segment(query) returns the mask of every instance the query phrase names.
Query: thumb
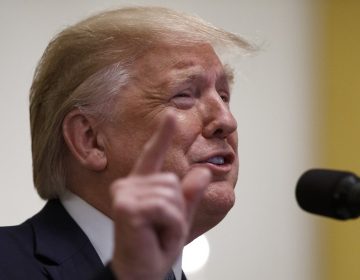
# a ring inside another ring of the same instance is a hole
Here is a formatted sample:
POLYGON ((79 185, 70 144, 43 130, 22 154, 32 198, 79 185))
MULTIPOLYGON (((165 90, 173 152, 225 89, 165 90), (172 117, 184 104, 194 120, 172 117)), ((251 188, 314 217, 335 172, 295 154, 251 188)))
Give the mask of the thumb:
POLYGON ((194 215, 196 209, 203 195, 204 191, 211 181, 211 172, 206 168, 201 167, 197 167, 190 170, 182 180, 182 188, 184 196, 186 201, 187 209, 187 215, 188 221, 192 222, 191 221, 194 215))

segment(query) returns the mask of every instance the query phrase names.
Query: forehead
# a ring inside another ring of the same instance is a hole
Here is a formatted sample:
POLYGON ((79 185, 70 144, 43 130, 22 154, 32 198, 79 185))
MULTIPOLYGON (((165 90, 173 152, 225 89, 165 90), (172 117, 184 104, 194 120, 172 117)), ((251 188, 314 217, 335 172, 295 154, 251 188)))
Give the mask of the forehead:
POLYGON ((143 81, 149 80, 153 82, 156 80, 161 80, 167 77, 171 79, 172 76, 195 76, 206 75, 206 73, 214 73, 219 76, 226 72, 220 60, 211 46, 207 44, 198 44, 200 45, 186 46, 174 46, 162 45, 152 49, 149 51, 134 64, 135 75, 143 81))

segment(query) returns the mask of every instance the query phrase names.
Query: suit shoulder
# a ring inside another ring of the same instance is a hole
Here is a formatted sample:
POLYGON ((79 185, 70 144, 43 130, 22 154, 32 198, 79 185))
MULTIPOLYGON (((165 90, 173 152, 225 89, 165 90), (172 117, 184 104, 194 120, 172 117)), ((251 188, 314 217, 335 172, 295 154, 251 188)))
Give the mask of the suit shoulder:
POLYGON ((22 224, 15 226, 10 226, 0 227, 0 259, 2 259, 4 254, 6 254, 6 258, 9 258, 13 254, 27 253, 28 254, 33 251, 33 232, 30 223, 27 221, 22 224))
POLYGON ((33 276, 37 279, 44 279, 44 272, 41 266, 36 261, 34 257, 34 239, 31 225, 28 221, 20 225, 12 226, 0 227, 0 279, 28 279, 29 275, 33 276))

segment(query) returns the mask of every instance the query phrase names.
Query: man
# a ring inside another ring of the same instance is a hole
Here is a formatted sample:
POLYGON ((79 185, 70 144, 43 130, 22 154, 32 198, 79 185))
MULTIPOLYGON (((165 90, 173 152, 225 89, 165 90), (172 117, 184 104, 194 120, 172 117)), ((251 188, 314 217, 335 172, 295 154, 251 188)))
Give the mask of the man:
POLYGON ((229 108, 232 74, 228 67, 223 65, 215 51, 217 47, 251 50, 251 46, 236 35, 216 28, 197 18, 162 8, 144 8, 119 9, 98 14, 64 30, 53 39, 47 48, 36 70, 30 96, 30 113, 32 141, 34 183, 40 196, 48 201, 43 210, 19 226, 1 228, 0 233, 0 277, 6 279, 103 279, 107 278, 126 279, 186 279, 181 270, 181 253, 183 246, 219 223, 233 206, 238 167, 236 122, 229 108))

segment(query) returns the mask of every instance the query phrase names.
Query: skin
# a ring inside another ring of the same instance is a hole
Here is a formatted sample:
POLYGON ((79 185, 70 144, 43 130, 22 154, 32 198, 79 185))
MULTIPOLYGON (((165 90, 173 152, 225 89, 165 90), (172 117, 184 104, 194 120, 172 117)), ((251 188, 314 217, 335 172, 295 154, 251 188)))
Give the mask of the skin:
POLYGON ((115 246, 112 267, 116 275, 121 279, 162 279, 169 269, 185 244, 210 229, 221 221, 235 202, 234 189, 237 178, 238 167, 236 122, 229 108, 230 94, 229 79, 223 66, 210 46, 205 44, 188 47, 159 46, 150 51, 137 61, 132 69, 132 80, 119 96, 114 107, 114 117, 112 121, 100 124, 76 110, 69 113, 64 121, 63 127, 64 137, 69 148, 68 163, 69 167, 68 188, 92 205, 113 219, 115 223, 115 246), (221 156, 226 160, 221 166, 207 161, 215 156, 221 156), (102 186, 110 186, 111 191, 109 196, 108 188, 102 186))

